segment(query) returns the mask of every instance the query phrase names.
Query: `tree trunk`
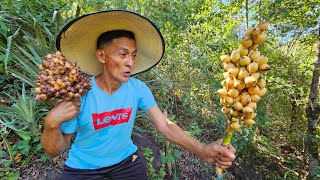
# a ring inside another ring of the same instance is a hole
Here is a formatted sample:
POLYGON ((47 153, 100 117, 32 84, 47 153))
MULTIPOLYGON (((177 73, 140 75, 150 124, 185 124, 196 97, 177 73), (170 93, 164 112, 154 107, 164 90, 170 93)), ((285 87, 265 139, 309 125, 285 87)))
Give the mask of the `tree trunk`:
POLYGON ((249 6, 248 8, 249 4, 248 6, 248 0, 245 1, 246 17, 246 29, 250 28, 249 27, 248 22, 249 24, 248 20, 249 22, 249 14, 248 16, 249 12, 249 6))
POLYGON ((316 129, 318 125, 319 121, 320 107, 319 108, 318 97, 319 86, 320 66, 320 30, 319 28, 318 43, 316 49, 316 58, 314 64, 314 68, 309 98, 308 103, 308 107, 307 105, 306 112, 308 121, 307 142, 307 149, 309 160, 309 172, 308 179, 318 179, 320 175, 319 160, 318 143, 316 139, 316 129))

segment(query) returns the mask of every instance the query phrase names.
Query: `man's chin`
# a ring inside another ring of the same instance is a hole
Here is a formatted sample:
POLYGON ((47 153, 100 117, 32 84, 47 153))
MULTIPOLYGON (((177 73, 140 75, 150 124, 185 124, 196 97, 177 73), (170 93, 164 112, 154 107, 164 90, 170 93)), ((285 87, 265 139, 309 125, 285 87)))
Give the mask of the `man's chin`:
POLYGON ((130 78, 130 76, 128 77, 123 77, 121 81, 124 83, 128 82, 130 78))

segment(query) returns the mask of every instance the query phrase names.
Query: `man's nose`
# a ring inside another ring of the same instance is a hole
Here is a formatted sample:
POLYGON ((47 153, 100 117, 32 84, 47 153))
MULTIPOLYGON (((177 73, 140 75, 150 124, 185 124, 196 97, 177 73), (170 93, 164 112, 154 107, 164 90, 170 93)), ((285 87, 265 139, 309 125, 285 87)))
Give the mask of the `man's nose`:
POLYGON ((134 65, 134 57, 130 56, 129 58, 128 56, 127 64, 129 67, 133 67, 134 65))

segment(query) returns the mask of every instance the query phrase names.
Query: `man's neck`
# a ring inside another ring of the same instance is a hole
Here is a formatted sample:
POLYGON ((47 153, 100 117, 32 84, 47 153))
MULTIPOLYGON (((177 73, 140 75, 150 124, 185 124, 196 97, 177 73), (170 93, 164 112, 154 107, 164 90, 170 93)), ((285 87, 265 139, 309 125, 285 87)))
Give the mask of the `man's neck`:
POLYGON ((102 74, 95 76, 95 79, 96 83, 100 89, 104 91, 105 93, 109 94, 113 94, 115 92, 121 87, 122 83, 123 82, 119 82, 112 79, 102 73, 102 74))

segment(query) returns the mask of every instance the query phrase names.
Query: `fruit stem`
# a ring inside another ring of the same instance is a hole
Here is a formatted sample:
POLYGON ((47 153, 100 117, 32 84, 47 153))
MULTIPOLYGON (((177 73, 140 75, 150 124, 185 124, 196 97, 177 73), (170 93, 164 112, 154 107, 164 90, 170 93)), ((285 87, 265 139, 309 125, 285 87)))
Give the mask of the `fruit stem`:
MULTIPOLYGON (((232 138, 233 132, 232 127, 231 129, 229 123, 225 133, 222 143, 223 146, 226 146, 230 144, 232 138)), ((223 169, 221 168, 217 165, 216 166, 216 174, 219 176, 221 176, 223 172, 223 169)))

